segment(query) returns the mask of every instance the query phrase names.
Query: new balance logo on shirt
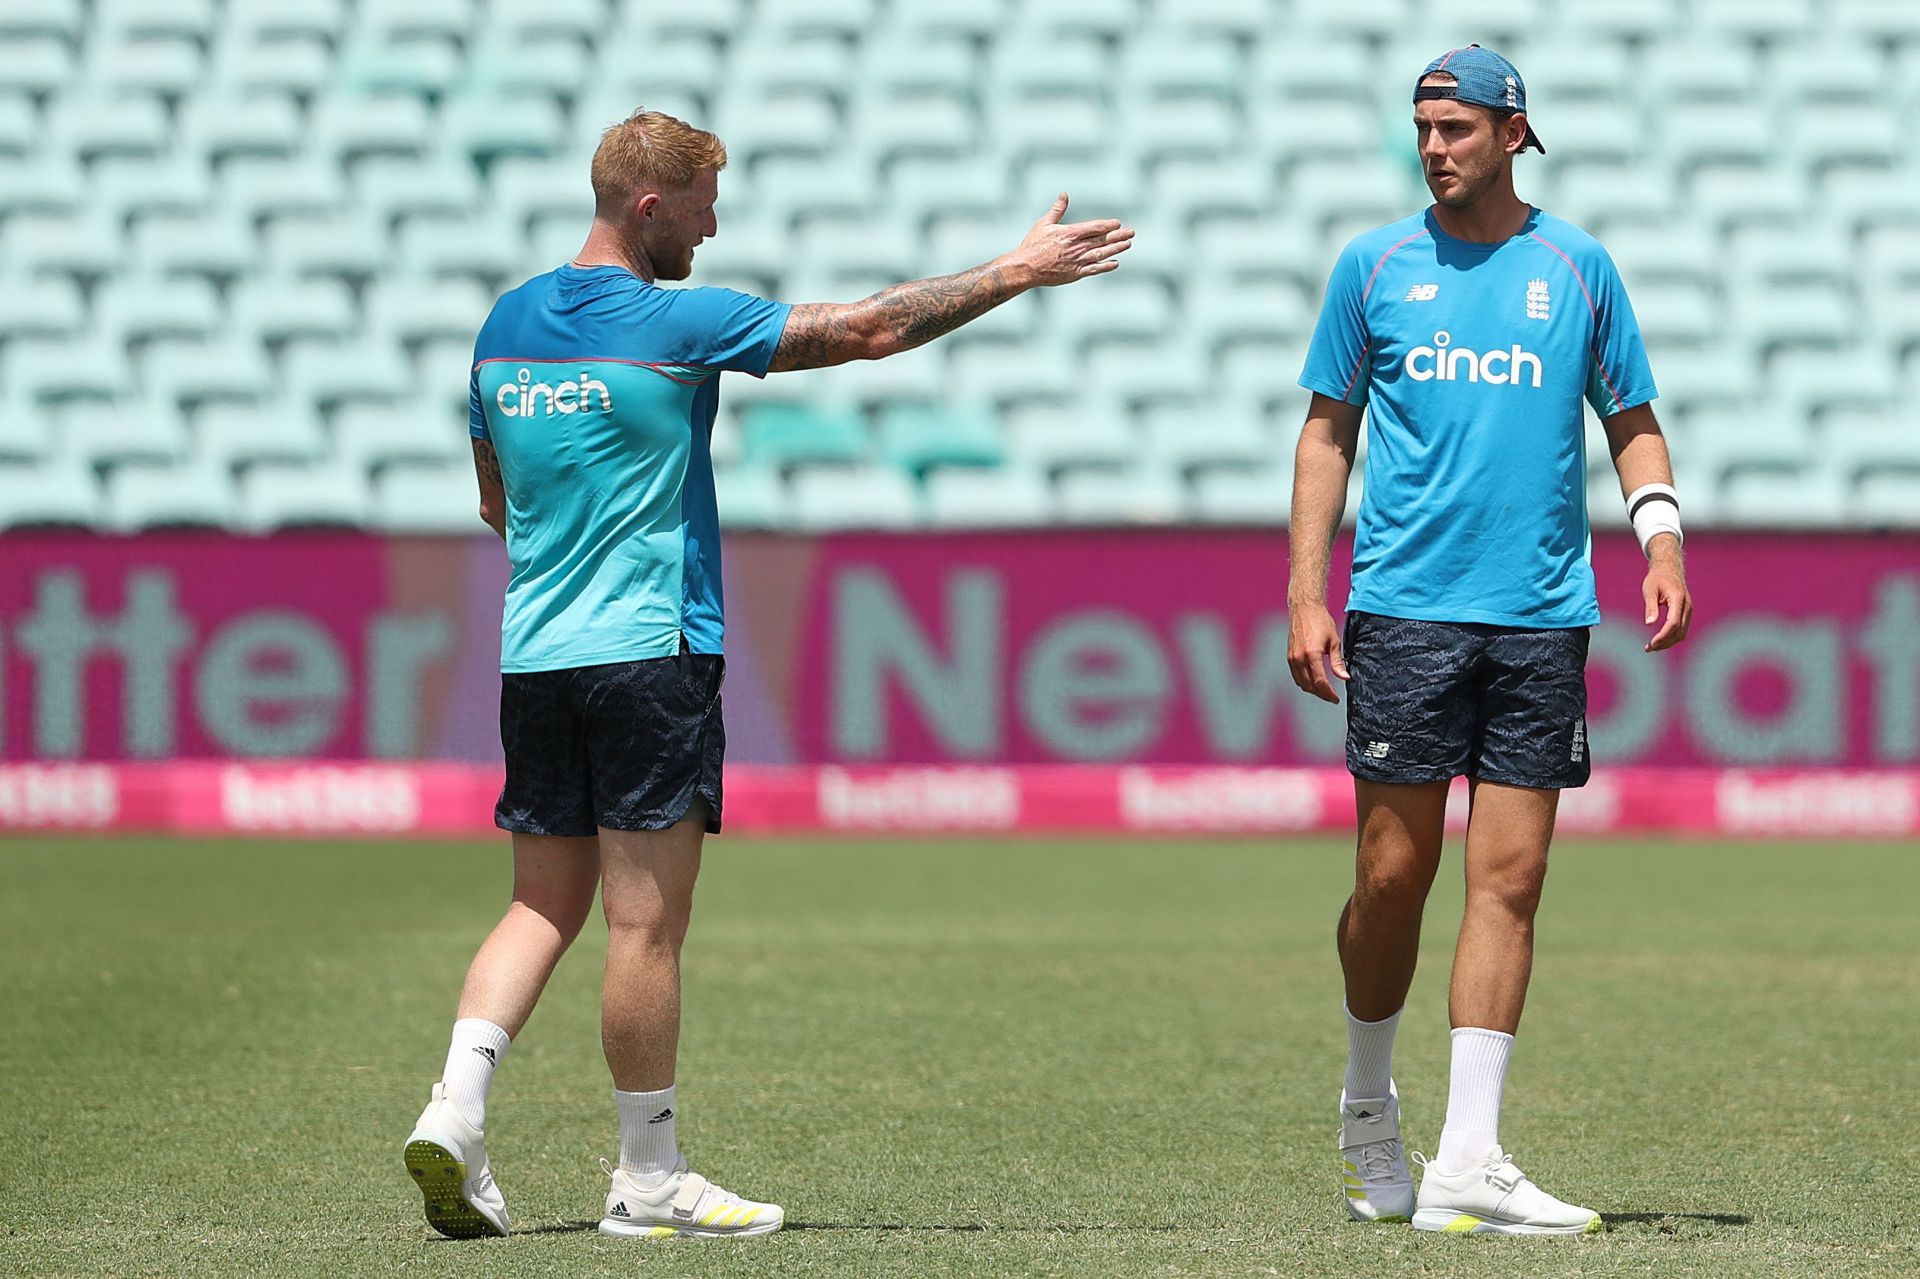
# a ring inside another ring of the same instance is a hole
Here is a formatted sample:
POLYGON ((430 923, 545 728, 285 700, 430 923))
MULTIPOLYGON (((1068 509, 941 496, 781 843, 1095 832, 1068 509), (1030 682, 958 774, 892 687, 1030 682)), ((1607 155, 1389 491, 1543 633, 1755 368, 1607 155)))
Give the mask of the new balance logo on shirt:
POLYGON ((1428 302, 1437 298, 1439 290, 1438 284, 1426 283, 1413 285, 1403 298, 1403 302, 1428 302))
POLYGON ((1543 367, 1541 359, 1517 343, 1505 351, 1498 350, 1482 353, 1463 347, 1451 347, 1451 335, 1443 329, 1434 335, 1432 346, 1416 346, 1408 351, 1404 364, 1406 375, 1414 381, 1456 381, 1521 386, 1523 374, 1530 371, 1530 380, 1525 384, 1536 390, 1542 387, 1543 367))

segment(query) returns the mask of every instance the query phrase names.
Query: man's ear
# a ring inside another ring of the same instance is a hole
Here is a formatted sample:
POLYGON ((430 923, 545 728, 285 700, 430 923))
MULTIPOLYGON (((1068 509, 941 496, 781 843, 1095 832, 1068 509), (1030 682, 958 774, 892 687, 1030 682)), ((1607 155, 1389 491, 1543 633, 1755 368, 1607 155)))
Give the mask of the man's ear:
POLYGON ((633 206, 636 216, 645 219, 650 219, 653 215, 655 209, 661 202, 661 196, 656 192, 647 192, 636 199, 633 206))

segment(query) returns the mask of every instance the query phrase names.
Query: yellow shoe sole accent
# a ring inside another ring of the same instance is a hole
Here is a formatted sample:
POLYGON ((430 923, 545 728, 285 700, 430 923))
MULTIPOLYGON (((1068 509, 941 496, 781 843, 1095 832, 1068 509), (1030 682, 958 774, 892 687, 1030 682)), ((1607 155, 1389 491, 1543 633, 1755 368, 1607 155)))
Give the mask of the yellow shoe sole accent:
POLYGON ((1594 1234, 1601 1233, 1605 1227, 1602 1218, 1596 1215, 1582 1233, 1587 1234, 1594 1234))
POLYGON ((1442 1229, 1441 1233, 1452 1233, 1461 1234, 1470 1233, 1482 1223, 1482 1219, 1468 1214, 1462 1214, 1457 1216, 1442 1229))
POLYGON ((404 1153, 406 1167, 423 1195, 426 1220, 431 1227, 446 1237, 459 1239, 504 1235, 502 1231, 469 1203, 462 1190, 468 1173, 465 1164, 451 1152, 436 1143, 422 1140, 408 1143, 404 1153))

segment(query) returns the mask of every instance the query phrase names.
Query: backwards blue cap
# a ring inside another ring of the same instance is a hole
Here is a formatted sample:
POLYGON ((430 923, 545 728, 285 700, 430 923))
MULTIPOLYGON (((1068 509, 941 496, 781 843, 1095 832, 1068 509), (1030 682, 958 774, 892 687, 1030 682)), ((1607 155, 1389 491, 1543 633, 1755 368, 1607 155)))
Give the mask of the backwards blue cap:
MULTIPOLYGON (((1464 48, 1455 49, 1429 63, 1416 82, 1413 101, 1443 99, 1454 100, 1502 112, 1523 113, 1527 111, 1525 86, 1516 68, 1506 58, 1475 43, 1464 48), (1437 72, 1444 72, 1456 78, 1453 85, 1423 86, 1418 82, 1437 72)), ((1529 123, 1522 150, 1532 147, 1545 154, 1545 149, 1529 123)))

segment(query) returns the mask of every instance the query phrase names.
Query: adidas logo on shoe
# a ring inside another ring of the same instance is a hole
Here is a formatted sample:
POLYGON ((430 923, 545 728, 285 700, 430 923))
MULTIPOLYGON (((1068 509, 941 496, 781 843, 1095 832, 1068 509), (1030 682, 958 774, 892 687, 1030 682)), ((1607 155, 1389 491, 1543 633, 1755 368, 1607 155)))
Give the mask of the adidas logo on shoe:
POLYGON ((631 1214, 624 1202, 624 1201, 616 1203, 610 1211, 609 1215, 614 1217, 623 1218, 630 1218, 631 1214))
POLYGON ((665 1109, 653 1117, 647 1122, 650 1124, 657 1124, 669 1121, 674 1118, 674 1112, 670 1107, 665 1109))

